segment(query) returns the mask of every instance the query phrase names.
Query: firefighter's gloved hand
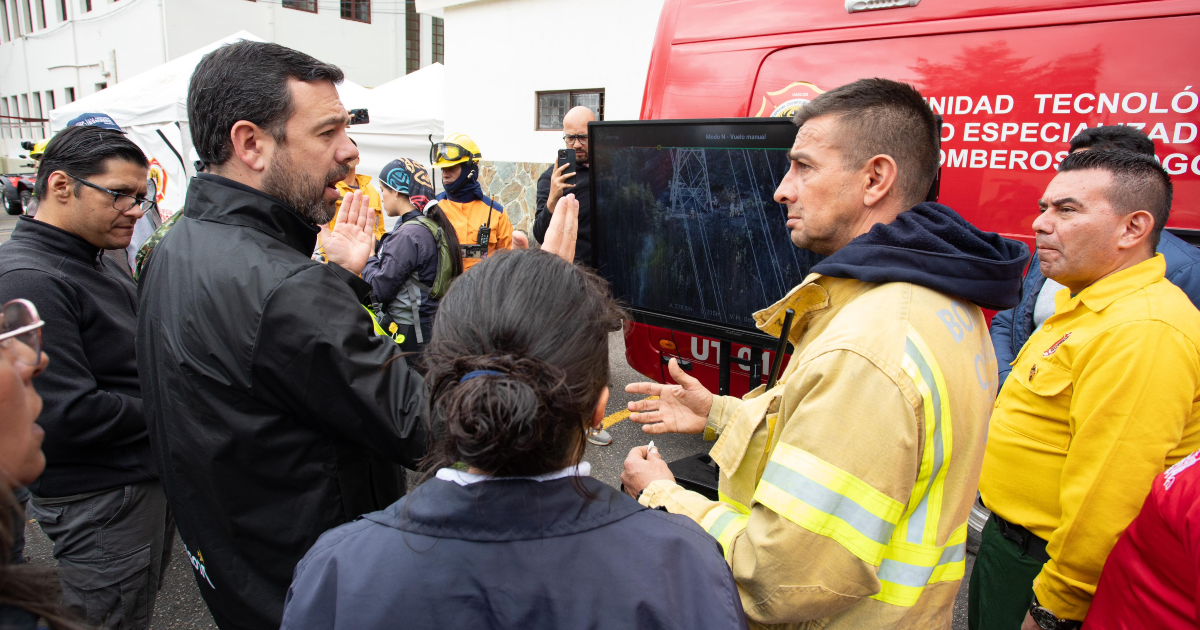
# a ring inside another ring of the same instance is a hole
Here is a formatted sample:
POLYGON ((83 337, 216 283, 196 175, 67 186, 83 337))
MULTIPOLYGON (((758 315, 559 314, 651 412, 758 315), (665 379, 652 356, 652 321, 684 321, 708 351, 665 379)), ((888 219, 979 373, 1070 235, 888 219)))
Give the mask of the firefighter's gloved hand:
POLYGON ((321 241, 328 262, 334 263, 356 274, 360 274, 370 256, 373 252, 375 243, 374 233, 375 213, 369 206, 365 196, 360 190, 345 196, 338 213, 335 228, 331 231, 327 225, 321 228, 321 241))
POLYGON ((621 480, 625 490, 632 497, 637 498, 640 492, 653 482, 659 480, 665 480, 674 481, 674 477, 670 470, 666 461, 662 459, 657 448, 651 448, 647 446, 640 446, 632 449, 625 460, 621 480))
POLYGON ((673 433, 700 433, 704 431, 714 397, 701 383, 680 368, 676 359, 672 358, 668 365, 670 376, 678 385, 667 385, 645 382, 626 385, 626 393, 649 395, 658 399, 647 399, 628 403, 631 421, 643 424, 643 431, 650 434, 673 433))
POLYGON ((542 249, 554 253, 568 262, 573 264, 578 230, 579 203, 573 194, 568 194, 557 203, 553 216, 547 229, 542 249))

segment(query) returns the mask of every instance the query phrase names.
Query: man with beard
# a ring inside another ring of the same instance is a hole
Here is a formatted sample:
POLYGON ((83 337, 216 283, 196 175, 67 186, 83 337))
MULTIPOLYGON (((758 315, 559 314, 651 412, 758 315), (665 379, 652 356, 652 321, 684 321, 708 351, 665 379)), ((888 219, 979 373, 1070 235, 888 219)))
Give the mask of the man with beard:
POLYGON ((426 387, 392 340, 374 335, 366 308, 370 285, 358 277, 373 249, 372 213, 359 192, 345 197, 333 230, 317 228, 333 219, 338 187, 358 153, 345 131, 349 118, 334 86, 344 78, 340 69, 277 44, 242 41, 206 54, 190 80, 188 108, 192 139, 207 170, 191 180, 183 217, 157 247, 142 273, 137 348, 150 435, 159 472, 202 594, 220 628, 278 628, 294 566, 323 531, 394 503, 405 491, 403 472, 394 462, 413 468, 427 450, 426 387), (310 260, 320 230, 329 263, 310 260))
POLYGON ((574 150, 576 162, 576 171, 571 173, 566 172, 568 164, 553 164, 542 173, 537 182, 536 216, 533 231, 534 237, 541 242, 544 238, 558 200, 568 193, 573 193, 580 206, 575 262, 592 265, 589 151, 587 123, 595 120, 595 113, 587 106, 578 106, 571 109, 563 118, 564 140, 566 148, 574 150))

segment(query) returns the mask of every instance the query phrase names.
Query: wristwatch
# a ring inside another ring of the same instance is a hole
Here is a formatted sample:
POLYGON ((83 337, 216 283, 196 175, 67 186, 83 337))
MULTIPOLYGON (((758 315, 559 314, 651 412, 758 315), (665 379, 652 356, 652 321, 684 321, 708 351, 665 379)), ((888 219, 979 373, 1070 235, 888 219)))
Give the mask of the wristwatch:
POLYGON ((1041 606, 1035 595, 1029 609, 1029 613, 1034 622, 1043 630, 1076 630, 1080 628, 1083 623, 1079 621, 1059 619, 1053 612, 1041 606))

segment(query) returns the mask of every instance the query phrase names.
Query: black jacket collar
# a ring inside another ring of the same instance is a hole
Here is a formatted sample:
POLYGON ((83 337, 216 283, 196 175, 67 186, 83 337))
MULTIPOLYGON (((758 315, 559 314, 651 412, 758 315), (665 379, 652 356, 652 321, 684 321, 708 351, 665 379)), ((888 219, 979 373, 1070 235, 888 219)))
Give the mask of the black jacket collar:
POLYGON ((264 192, 226 178, 207 173, 200 173, 191 180, 187 194, 184 213, 186 217, 198 220, 248 227, 260 231, 281 241, 305 255, 312 255, 320 228, 299 215, 288 204, 264 192))
POLYGON ((52 225, 26 216, 20 216, 10 238, 15 241, 25 240, 35 242, 71 257, 94 265, 100 255, 101 250, 84 239, 74 234, 52 225))
POLYGON ((406 497, 384 510, 363 517, 386 526, 429 537, 492 542, 541 539, 575 534, 608 525, 646 508, 628 496, 594 479, 583 477, 577 480, 597 498, 589 501, 578 493, 571 478, 550 481, 514 480, 492 480, 461 486, 449 481, 430 479, 406 497))

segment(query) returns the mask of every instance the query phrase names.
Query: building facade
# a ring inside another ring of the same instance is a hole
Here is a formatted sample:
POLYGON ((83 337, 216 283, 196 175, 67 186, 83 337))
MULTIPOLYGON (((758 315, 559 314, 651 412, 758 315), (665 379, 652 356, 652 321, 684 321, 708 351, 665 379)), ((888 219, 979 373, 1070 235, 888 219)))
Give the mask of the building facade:
POLYGON ((22 138, 36 140, 45 137, 46 125, 25 119, 47 119, 51 110, 244 29, 265 40, 280 43, 341 67, 349 80, 371 88, 442 59, 444 44, 440 17, 418 14, 412 0, 0 0, 0 117, 0 155, 10 155, 22 151, 16 146, 22 138))
POLYGON ((589 106, 604 120, 638 119, 651 52, 663 0, 416 0, 417 10, 445 19, 445 128, 447 133, 465 133, 477 142, 482 153, 481 183, 488 195, 504 205, 515 227, 531 233, 535 209, 536 181, 564 146, 561 122, 566 111, 577 104, 589 106))

